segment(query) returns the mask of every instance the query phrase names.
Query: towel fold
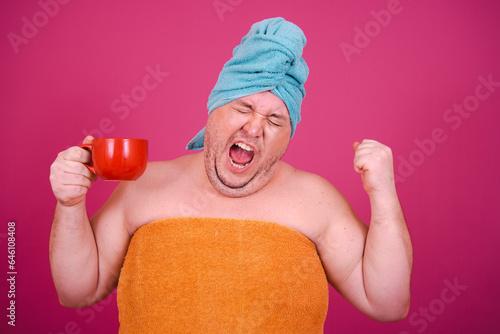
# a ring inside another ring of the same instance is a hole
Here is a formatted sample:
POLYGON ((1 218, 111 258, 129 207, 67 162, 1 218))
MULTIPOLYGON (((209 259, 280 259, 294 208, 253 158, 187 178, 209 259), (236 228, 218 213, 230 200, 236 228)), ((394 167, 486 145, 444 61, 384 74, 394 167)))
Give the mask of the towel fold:
MULTIPOLYGON (((302 56, 303 49, 306 44, 306 38, 300 27, 279 17, 264 20, 253 24, 247 35, 243 37, 241 44, 235 47, 233 51, 233 57, 224 65, 217 82, 210 95, 207 105, 209 114, 215 109, 225 104, 242 97, 266 91, 271 91, 285 103, 289 112, 292 130, 291 137, 293 136, 296 126, 300 121, 301 104, 305 94, 304 84, 307 79, 309 70, 302 56)), ((195 150, 204 148, 204 128, 187 144, 187 149, 195 150)))
POLYGON ((209 218, 171 218, 147 224, 138 229, 132 238, 120 276, 117 295, 121 333, 287 333, 322 333, 328 307, 328 285, 325 274, 314 244, 301 233, 282 225, 265 221, 209 218))

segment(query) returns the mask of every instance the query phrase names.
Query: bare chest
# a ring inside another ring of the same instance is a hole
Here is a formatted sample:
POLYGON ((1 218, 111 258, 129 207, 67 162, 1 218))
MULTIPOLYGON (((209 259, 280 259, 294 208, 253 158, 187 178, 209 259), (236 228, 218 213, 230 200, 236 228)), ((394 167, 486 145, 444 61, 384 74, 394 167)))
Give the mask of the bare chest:
POLYGON ((161 194, 157 194, 145 200, 141 208, 136 208, 132 228, 135 231, 141 226, 150 222, 166 218, 181 217, 202 217, 248 219, 262 220, 277 223, 291 228, 304 235, 314 242, 319 233, 317 219, 309 214, 311 210, 293 194, 284 195, 279 192, 268 192, 261 195, 238 198, 230 198, 222 196, 209 186, 202 189, 172 189, 161 194))

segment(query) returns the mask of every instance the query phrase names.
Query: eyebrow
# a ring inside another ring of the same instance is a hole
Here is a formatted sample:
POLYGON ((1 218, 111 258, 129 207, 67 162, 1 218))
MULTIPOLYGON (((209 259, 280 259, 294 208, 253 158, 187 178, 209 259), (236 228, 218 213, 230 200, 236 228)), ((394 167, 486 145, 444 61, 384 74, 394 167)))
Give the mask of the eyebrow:
MULTIPOLYGON (((285 115, 274 112, 270 113, 272 114, 267 115, 267 117, 271 117, 280 119, 285 120, 289 119, 288 111, 287 110, 286 115, 285 115)), ((252 104, 240 98, 234 101, 235 102, 239 105, 250 109, 254 110, 252 104)))
POLYGON ((253 109, 253 108, 252 104, 249 103, 241 99, 237 99, 235 102, 240 105, 248 108, 253 109))

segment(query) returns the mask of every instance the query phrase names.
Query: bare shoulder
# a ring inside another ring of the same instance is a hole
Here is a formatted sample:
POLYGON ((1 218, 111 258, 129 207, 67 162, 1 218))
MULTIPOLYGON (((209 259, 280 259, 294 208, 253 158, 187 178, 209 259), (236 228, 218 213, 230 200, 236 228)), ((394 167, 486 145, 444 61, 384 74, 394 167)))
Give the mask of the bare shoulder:
POLYGON ((149 162, 143 175, 137 181, 123 181, 117 187, 105 205, 111 209, 119 211, 127 230, 132 234, 141 226, 147 223, 164 216, 166 212, 170 212, 175 205, 175 195, 179 193, 189 180, 196 154, 193 154, 166 161, 149 162))
POLYGON ((355 214, 347 200, 337 188, 330 182, 326 179, 316 174, 296 169, 286 163, 282 170, 282 176, 287 195, 293 205, 289 205, 294 209, 293 215, 308 223, 311 234, 310 235, 317 245, 321 242, 324 235, 333 228, 338 228, 345 224, 356 220, 355 214))
POLYGON ((302 201, 311 202, 317 202, 317 204, 335 205, 339 203, 339 201, 345 201, 345 199, 341 193, 333 184, 323 177, 316 174, 301 170, 295 168, 289 164, 285 164, 283 168, 283 179, 287 180, 287 187, 291 187, 291 191, 302 201))
POLYGON ((174 182, 184 175, 194 159, 194 155, 185 155, 172 160, 149 162, 143 175, 136 181, 131 182, 127 181, 121 183, 120 186, 125 191, 131 195, 135 193, 135 196, 141 196, 142 193, 156 190, 174 182))
POLYGON ((303 213, 295 211, 294 215, 302 215, 300 219, 309 222, 309 236, 316 246, 325 268, 329 280, 335 287, 344 278, 348 276, 363 250, 364 241, 366 237, 367 227, 357 216, 347 200, 336 187, 324 178, 314 174, 294 169, 290 166, 287 173, 293 187, 297 188, 294 208, 298 206, 303 213))

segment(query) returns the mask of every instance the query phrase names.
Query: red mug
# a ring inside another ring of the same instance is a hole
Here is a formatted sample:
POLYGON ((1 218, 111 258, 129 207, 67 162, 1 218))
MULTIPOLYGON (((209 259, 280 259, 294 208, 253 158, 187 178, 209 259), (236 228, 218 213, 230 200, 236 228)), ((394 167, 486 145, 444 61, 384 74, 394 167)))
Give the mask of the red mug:
POLYGON ((144 139, 116 138, 98 138, 92 140, 92 144, 86 144, 79 146, 90 151, 92 156, 92 164, 85 164, 88 169, 93 173, 99 176, 104 180, 137 180, 144 172, 147 166, 148 154, 148 141, 144 139))

